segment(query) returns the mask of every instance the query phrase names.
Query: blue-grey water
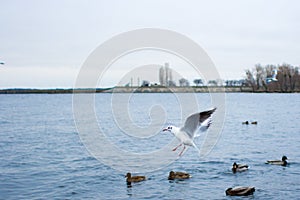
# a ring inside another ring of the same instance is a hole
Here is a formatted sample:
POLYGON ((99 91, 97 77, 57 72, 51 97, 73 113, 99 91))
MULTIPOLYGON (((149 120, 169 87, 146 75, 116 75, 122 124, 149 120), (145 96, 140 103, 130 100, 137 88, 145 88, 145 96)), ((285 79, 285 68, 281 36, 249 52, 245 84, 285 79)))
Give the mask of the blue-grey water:
MULTIPOLYGON (((74 122, 71 94, 50 94, 0 95, 0 199, 238 199, 224 195, 226 188, 236 186, 256 186, 255 194, 241 199, 296 199, 300 197, 300 131, 299 120, 300 94, 262 94, 238 93, 236 94, 226 94, 226 117, 221 136, 210 154, 201 158, 197 155, 197 151, 191 148, 179 159, 171 164, 152 172, 145 173, 149 180, 127 187, 124 176, 127 171, 119 171, 98 161, 87 150, 81 141, 74 122), (185 171, 192 175, 191 179, 183 181, 168 181, 167 177, 170 170, 185 171), (279 159, 285 154, 289 159, 288 167, 266 165, 265 161, 269 159, 279 159), (250 168, 247 172, 232 174, 231 168, 233 162, 246 163, 250 168), (242 125, 242 121, 258 121, 257 125, 242 125)), ((178 104, 172 94, 134 94, 134 98, 122 112, 126 112, 126 109, 132 110, 131 119, 137 123, 147 127, 149 114, 143 109, 153 103, 165 105, 167 112, 173 112, 170 108, 179 109, 178 104)), ((110 130, 116 134, 120 135, 108 110, 111 102, 111 94, 95 94, 97 116, 102 122, 101 126, 105 130, 110 130)), ((135 150, 151 151, 161 147, 162 143, 172 139, 172 134, 161 135, 162 141, 149 138, 144 146, 134 145, 135 150)), ((132 144, 124 138, 115 142, 122 148, 131 150, 132 144)), ((206 94, 197 94, 197 99, 205 101, 210 97, 206 94)), ((179 122, 178 118, 173 115, 167 121, 179 122)), ((203 103, 200 107, 205 108, 211 104, 203 103)), ((201 144, 201 137, 196 140, 196 144, 201 144)))

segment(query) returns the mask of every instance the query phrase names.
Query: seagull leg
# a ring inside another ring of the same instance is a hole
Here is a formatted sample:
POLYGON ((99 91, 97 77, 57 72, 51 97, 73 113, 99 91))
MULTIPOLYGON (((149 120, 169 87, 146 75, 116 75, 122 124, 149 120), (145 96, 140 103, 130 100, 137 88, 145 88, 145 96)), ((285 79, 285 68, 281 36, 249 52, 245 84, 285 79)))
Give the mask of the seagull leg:
POLYGON ((178 147, 179 147, 184 143, 181 143, 173 149, 172 150, 172 151, 176 151, 178 147))
POLYGON ((184 147, 182 151, 180 152, 179 156, 181 156, 184 151, 186 147, 184 144, 184 147))

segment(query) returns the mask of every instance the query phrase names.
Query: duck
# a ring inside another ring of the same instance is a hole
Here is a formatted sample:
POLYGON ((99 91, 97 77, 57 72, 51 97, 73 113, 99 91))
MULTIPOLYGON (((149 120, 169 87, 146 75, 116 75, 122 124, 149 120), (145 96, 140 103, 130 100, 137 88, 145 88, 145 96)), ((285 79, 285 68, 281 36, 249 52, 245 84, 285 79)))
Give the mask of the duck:
POLYGON ((252 123, 251 121, 251 124, 256 125, 259 123, 257 121, 253 121, 252 123))
POLYGON ((282 156, 282 160, 269 160, 265 163, 268 164, 278 165, 285 166, 287 165, 287 161, 285 160, 289 159, 285 156, 282 156))
POLYGON ((192 176, 190 174, 183 172, 178 172, 170 171, 169 175, 168 180, 181 179, 188 179, 192 176))
POLYGON ((252 195, 254 193, 255 189, 255 187, 237 187, 233 188, 229 188, 225 191, 226 195, 235 196, 243 196, 252 195))
POLYGON ((234 161, 232 169, 233 173, 240 172, 242 172, 248 170, 248 165, 242 164, 238 164, 235 162, 234 161))
POLYGON ((250 123, 247 121, 243 122, 241 123, 247 125, 250 123))
POLYGON ((126 178, 128 179, 126 179, 127 183, 138 182, 146 180, 146 177, 144 176, 131 176, 131 173, 128 172, 125 177, 126 178))

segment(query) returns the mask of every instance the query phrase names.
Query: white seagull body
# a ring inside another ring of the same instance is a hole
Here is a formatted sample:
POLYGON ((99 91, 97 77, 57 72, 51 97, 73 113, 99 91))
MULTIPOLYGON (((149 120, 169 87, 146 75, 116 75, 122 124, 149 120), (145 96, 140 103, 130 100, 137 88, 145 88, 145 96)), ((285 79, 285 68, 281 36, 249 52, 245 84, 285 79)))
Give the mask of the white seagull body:
POLYGON ((185 146, 179 154, 180 157, 186 148, 186 145, 195 147, 198 151, 199 153, 200 151, 197 147, 193 141, 195 137, 199 136, 199 134, 196 134, 198 129, 202 132, 206 131, 210 125, 211 123, 211 116, 216 109, 217 108, 214 108, 209 110, 198 113, 193 114, 191 115, 187 118, 183 127, 169 126, 166 128, 162 130, 164 131, 168 131, 174 134, 174 135, 180 142, 181 143, 172 150, 176 151, 178 147, 179 147, 183 145, 185 146))
POLYGON ((273 70, 273 75, 271 77, 267 77, 266 80, 267 83, 274 82, 272 81, 276 82, 279 80, 275 77, 277 77, 277 73, 278 73, 276 69, 273 70))

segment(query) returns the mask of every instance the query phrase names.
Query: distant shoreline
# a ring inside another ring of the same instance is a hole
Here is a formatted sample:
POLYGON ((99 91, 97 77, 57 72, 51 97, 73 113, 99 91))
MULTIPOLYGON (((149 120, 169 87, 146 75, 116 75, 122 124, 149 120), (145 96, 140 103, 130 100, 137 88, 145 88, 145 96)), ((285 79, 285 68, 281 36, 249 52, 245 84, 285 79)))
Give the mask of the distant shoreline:
MULTIPOLYGON (((242 93, 240 92, 247 93, 290 93, 292 92, 271 91, 273 92, 265 91, 253 91, 251 87, 232 86, 230 87, 215 86, 185 87, 168 87, 153 86, 149 87, 124 87, 102 88, 98 88, 94 89, 94 88, 75 89, 71 88, 65 89, 60 88, 52 89, 37 89, 25 88, 3 89, 0 90, 0 94, 63 94, 84 93, 207 93, 214 92, 237 93, 242 93)), ((295 91, 292 93, 299 93, 300 91, 295 91)))

